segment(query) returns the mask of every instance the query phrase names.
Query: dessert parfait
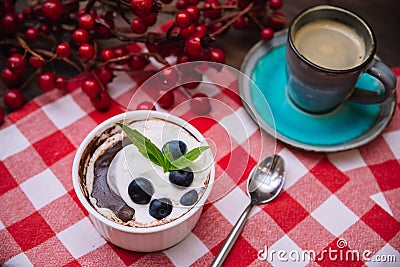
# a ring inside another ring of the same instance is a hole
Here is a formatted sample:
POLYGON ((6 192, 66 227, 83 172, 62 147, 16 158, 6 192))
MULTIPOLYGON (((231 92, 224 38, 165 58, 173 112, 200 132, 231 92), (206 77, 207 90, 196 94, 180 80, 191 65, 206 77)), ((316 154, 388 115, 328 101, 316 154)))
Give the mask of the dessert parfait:
POLYGON ((165 247, 158 247, 154 249, 149 244, 149 249, 140 247, 130 244, 126 246, 118 242, 113 242, 111 236, 113 232, 104 231, 104 223, 120 230, 133 233, 146 233, 174 227, 186 221, 196 214, 194 221, 190 227, 189 231, 193 228, 198 219, 203 205, 210 192, 214 176, 214 168, 212 154, 203 136, 190 124, 176 117, 163 113, 151 111, 136 111, 118 115, 95 128, 83 142, 76 155, 73 168, 74 187, 80 200, 88 210, 97 229, 105 238, 118 245, 131 250, 144 251, 161 249, 165 247))

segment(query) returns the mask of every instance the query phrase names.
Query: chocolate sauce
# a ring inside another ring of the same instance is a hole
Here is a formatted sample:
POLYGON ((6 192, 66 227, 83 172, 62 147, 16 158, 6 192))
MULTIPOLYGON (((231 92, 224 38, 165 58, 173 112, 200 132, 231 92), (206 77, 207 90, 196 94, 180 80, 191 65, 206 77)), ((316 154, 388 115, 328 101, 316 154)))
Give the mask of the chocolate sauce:
POLYGON ((108 170, 112 160, 116 155, 122 148, 122 142, 118 142, 107 150, 95 161, 94 166, 94 174, 92 196, 97 199, 97 203, 98 207, 103 208, 109 209, 115 213, 118 218, 125 222, 131 220, 135 212, 135 210, 128 206, 119 195, 115 194, 110 188, 107 182, 107 178, 108 170))

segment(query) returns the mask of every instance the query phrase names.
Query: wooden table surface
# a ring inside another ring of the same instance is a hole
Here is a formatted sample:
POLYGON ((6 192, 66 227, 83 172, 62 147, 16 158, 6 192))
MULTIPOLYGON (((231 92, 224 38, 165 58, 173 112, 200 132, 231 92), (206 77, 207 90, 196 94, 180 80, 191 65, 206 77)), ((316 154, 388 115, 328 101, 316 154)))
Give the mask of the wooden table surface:
MULTIPOLYGON (((346 8, 356 13, 365 19, 372 27, 376 35, 378 47, 377 52, 378 56, 388 65, 392 67, 400 66, 400 1, 396 0, 354 0, 350 1, 346 0, 288 0, 284 0, 282 11, 286 16, 290 20, 297 14, 306 8, 314 5, 323 4, 331 4, 346 8)), ((229 65, 239 69, 242 61, 247 52, 259 39, 259 31, 255 29, 244 31, 238 31, 231 28, 226 35, 215 42, 214 46, 223 48, 226 53, 227 58, 226 63, 229 65)), ((24 95, 29 99, 34 97, 42 92, 34 85, 25 89, 24 95)), ((0 105, 3 106, 2 100, 0 105)))

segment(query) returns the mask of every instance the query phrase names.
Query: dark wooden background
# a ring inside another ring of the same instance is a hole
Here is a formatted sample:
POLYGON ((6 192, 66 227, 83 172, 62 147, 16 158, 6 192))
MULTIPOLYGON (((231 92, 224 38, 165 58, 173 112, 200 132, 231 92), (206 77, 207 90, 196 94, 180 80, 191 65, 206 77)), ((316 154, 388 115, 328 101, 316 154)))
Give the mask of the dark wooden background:
MULTIPOLYGON (((284 0, 282 11, 290 21, 296 14, 308 7, 320 4, 331 4, 346 8, 356 13, 363 18, 370 24, 374 31, 376 36, 378 45, 377 52, 378 56, 390 67, 400 67, 400 0, 303 0, 284 0)), ((231 29, 223 38, 219 39, 215 42, 215 46, 221 47, 225 50, 227 58, 226 62, 227 64, 239 69, 242 61, 247 52, 259 39, 259 31, 255 29, 246 31, 238 31, 231 29)), ((29 99, 36 96, 42 92, 34 85, 24 90, 24 95, 29 99)), ((0 105, 3 106, 2 100, 0 105)))

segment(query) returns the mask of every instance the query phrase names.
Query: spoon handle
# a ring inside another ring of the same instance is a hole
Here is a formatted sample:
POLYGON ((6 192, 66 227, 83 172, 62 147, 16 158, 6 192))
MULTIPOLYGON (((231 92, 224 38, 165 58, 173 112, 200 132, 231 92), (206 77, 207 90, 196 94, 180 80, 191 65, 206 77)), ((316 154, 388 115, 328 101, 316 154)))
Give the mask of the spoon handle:
POLYGON ((222 265, 225 259, 226 258, 237 239, 242 230, 251 210, 255 204, 255 203, 256 202, 252 201, 250 203, 243 212, 242 214, 232 229, 218 253, 211 264, 210 267, 217 267, 222 265))

